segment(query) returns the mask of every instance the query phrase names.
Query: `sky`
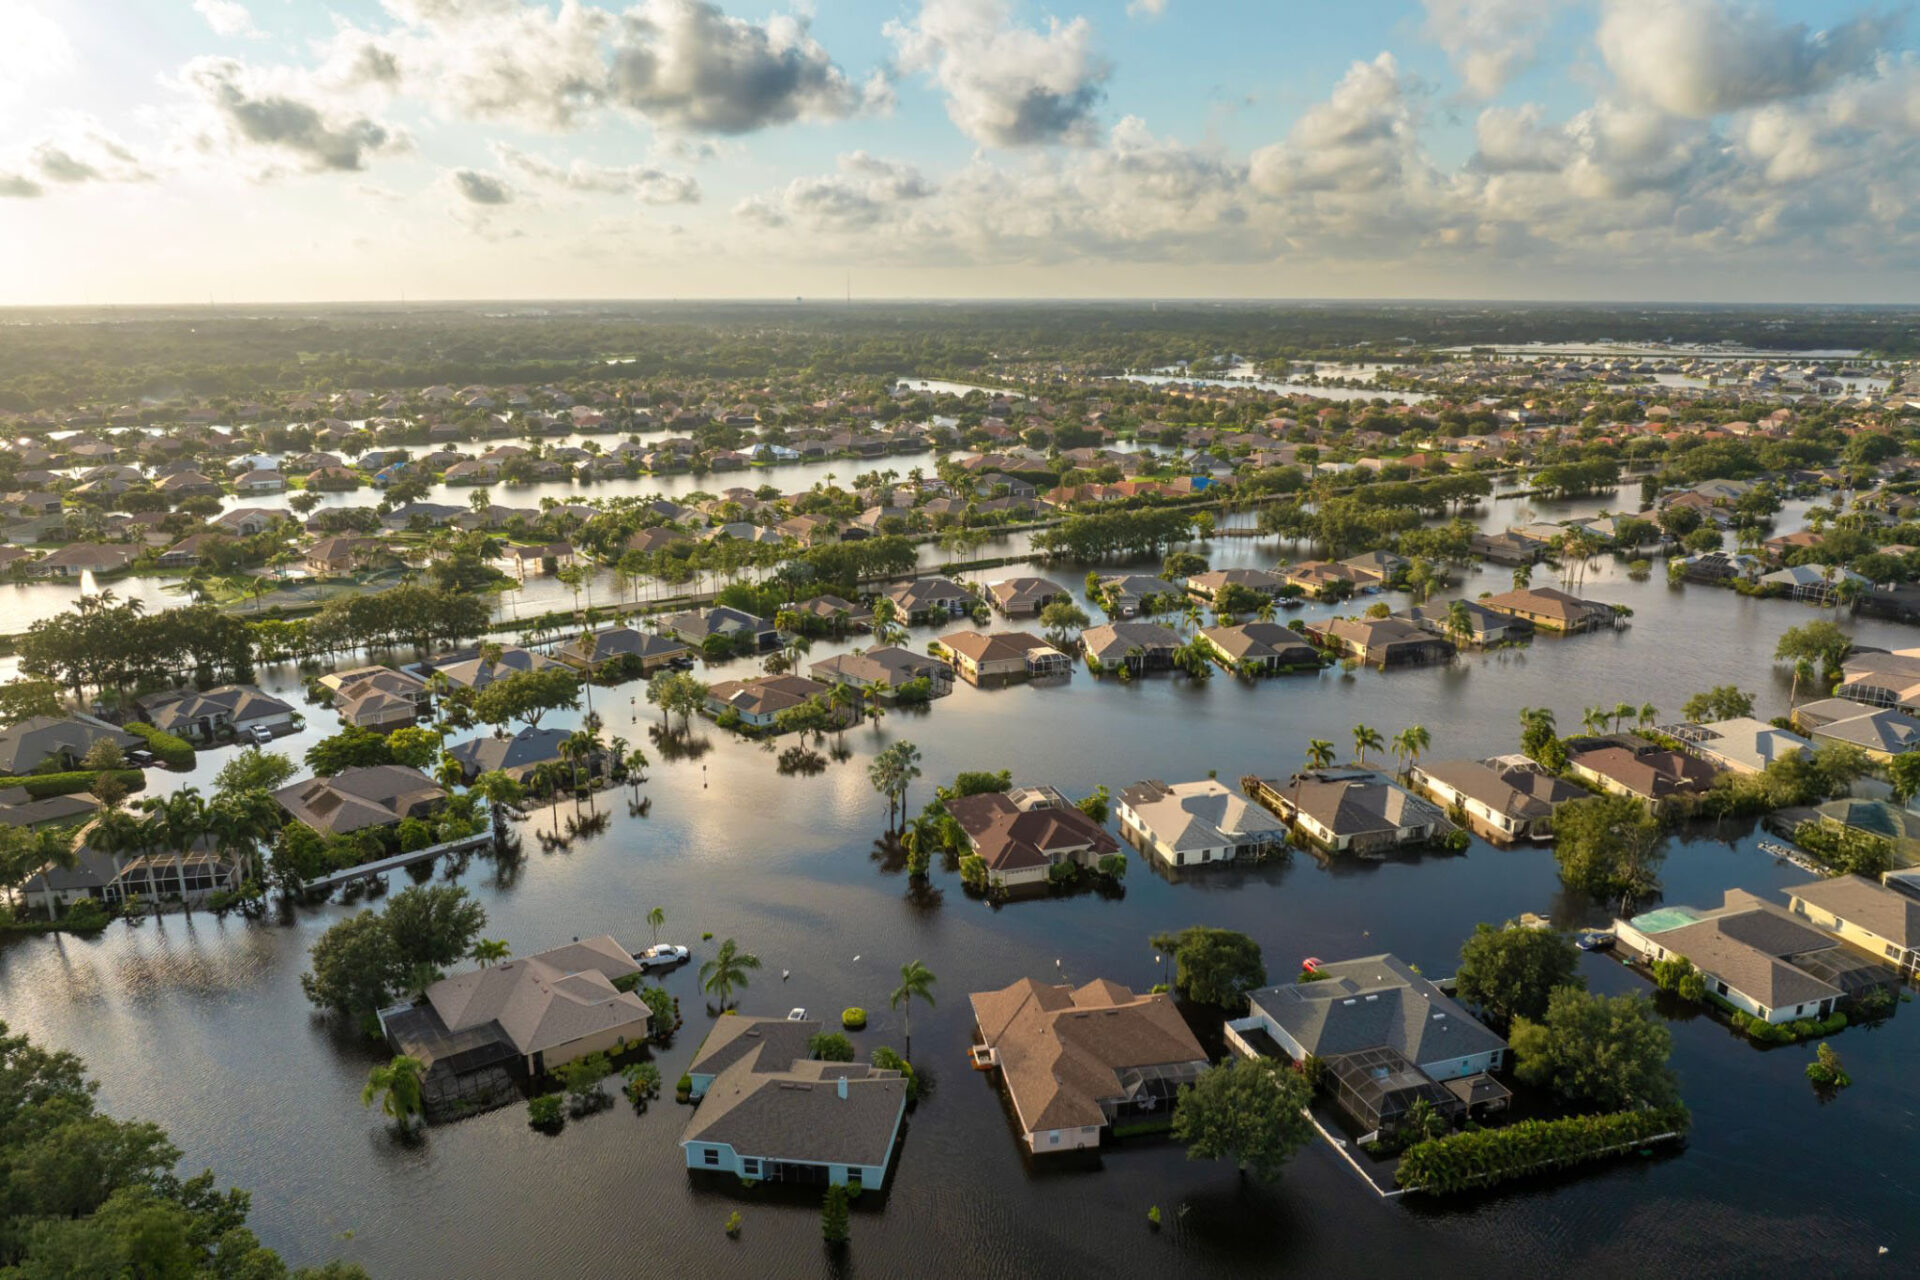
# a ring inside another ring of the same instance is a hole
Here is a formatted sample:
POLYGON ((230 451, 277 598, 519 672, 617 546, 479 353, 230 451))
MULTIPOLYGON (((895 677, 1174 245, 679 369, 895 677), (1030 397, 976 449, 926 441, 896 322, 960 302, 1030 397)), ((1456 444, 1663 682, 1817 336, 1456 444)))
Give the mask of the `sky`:
POLYGON ((0 305, 600 298, 947 297, 1412 298, 1752 302, 1913 302, 1920 293, 1920 68, 1908 6, 1800 0, 1059 0, 189 0, 0 0, 0 305))

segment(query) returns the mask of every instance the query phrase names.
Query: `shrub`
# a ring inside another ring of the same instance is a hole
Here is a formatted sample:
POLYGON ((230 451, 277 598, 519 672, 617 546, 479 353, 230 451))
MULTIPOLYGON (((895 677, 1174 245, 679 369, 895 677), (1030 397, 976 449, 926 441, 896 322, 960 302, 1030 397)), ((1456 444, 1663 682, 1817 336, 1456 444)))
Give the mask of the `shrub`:
POLYGON ((851 1041, 843 1034, 836 1032, 821 1032, 809 1038, 808 1045, 809 1056, 816 1059, 833 1062, 852 1062, 855 1058, 855 1050, 851 1041))
POLYGON ((535 1128, 551 1130, 557 1129, 564 1124, 564 1100, 561 1094, 543 1094, 531 1099, 528 1106, 529 1124, 535 1128))
POLYGON ((1557 1120, 1525 1120, 1497 1129, 1470 1130, 1418 1143, 1405 1153, 1395 1173, 1396 1183, 1404 1188, 1442 1194, 1482 1188, 1525 1175, 1591 1162, 1668 1132, 1684 1132, 1690 1120, 1684 1106, 1569 1117, 1557 1120))
POLYGON ((848 1239, 850 1223, 849 1197, 846 1186, 835 1185, 827 1187, 822 1210, 822 1226, 823 1238, 830 1244, 842 1244, 848 1239))
POLYGON ((974 854, 968 854, 960 859, 960 873, 964 886, 982 891, 988 887, 988 872, 984 858, 974 854))
POLYGON ((639 988, 638 995, 647 1004, 651 1015, 649 1024, 652 1038, 659 1041, 670 1039, 676 1028, 677 1013, 672 996, 663 986, 653 985, 639 988))
POLYGON ((841 1019, 843 1028, 850 1030, 859 1030, 864 1028, 867 1024, 868 1019, 866 1011, 859 1007, 848 1007, 842 1012, 841 1019))
MULTIPOLYGON (((80 770, 21 776, 0 777, 0 788, 20 787, 25 789, 31 799, 40 799, 92 790, 100 776, 100 772, 80 770)), ((143 789, 145 782, 144 771, 137 769, 118 769, 107 772, 129 792, 143 789)))
POLYGON ((1057 886, 1071 885, 1078 876, 1079 866, 1069 859, 1050 865, 1047 875, 1049 884, 1057 886))
POLYGON ((1118 852, 1101 856, 1098 860, 1097 866, 1100 873, 1110 879, 1117 881, 1124 878, 1127 866, 1127 860, 1125 854, 1118 852))
POLYGON ((909 1102, 917 1101, 921 1094, 920 1081, 912 1066, 894 1050, 887 1046, 880 1046, 875 1048, 870 1056, 870 1063, 874 1068, 899 1071, 907 1082, 906 1095, 909 1102))
POLYGON ((1817 1048, 1815 1061, 1806 1065, 1806 1076, 1819 1089, 1836 1090, 1848 1087, 1851 1083, 1850 1077, 1845 1071, 1839 1056, 1829 1043, 1823 1041, 1817 1048))
POLYGON ((660 1090, 662 1077, 657 1066, 649 1061, 630 1064, 622 1073, 626 1082, 624 1091, 629 1101, 640 1107, 644 1107, 647 1101, 656 1096, 660 1090))
POLYGON ((740 1212, 736 1210, 730 1213, 724 1224, 725 1234, 731 1238, 736 1238, 740 1235, 743 1224, 743 1218, 740 1212))
POLYGON ((83 934, 96 933, 105 928, 112 918, 106 908, 96 900, 90 898, 74 903, 57 922, 60 929, 70 933, 83 934))
POLYGON ((676 1081, 676 1093, 678 1097, 684 1099, 690 1096, 693 1087, 693 1083, 689 1073, 685 1073, 676 1081))
POLYGON ((196 757, 194 749, 186 740, 142 722, 135 721, 124 725, 125 731, 142 739, 158 761, 170 769, 187 770, 194 766, 196 757))

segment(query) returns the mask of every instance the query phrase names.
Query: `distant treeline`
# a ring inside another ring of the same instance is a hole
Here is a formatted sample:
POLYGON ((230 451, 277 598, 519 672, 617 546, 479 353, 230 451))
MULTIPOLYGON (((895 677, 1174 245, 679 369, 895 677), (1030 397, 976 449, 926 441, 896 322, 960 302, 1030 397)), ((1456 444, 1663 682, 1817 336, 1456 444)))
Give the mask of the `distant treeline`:
POLYGON ((1114 372, 1234 354, 1258 361, 1416 358, 1435 347, 1543 342, 1629 341, 1732 342, 1777 351, 1842 348, 1902 357, 1920 352, 1920 309, 1898 308, 1422 304, 1070 303, 998 304, 516 304, 258 309, 109 309, 0 312, 0 411, 152 397, 243 398, 274 392, 535 382, 579 377, 660 378, 963 376, 996 369, 1006 376, 1043 378, 1055 371, 1114 372))

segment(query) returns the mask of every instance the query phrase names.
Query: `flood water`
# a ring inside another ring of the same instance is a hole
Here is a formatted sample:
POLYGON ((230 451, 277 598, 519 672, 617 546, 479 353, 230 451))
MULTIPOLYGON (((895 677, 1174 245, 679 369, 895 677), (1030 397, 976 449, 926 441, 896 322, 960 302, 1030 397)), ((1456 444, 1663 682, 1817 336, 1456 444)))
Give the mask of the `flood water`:
MULTIPOLYGON (((642 946, 650 907, 666 909, 665 939, 692 945, 696 963, 668 976, 688 1025, 656 1058, 671 1082, 711 1025, 696 986, 696 965, 730 936, 765 962, 739 1000, 745 1013, 870 1011, 858 1048, 900 1044, 901 1020, 885 1006, 901 962, 921 958, 938 975, 937 1008, 914 1010, 914 1056, 935 1087, 909 1119, 886 1195, 861 1198, 843 1260, 822 1252, 816 1198, 694 1181, 675 1145, 686 1114, 668 1099, 637 1118, 624 1103, 547 1138, 529 1129, 519 1106, 432 1130, 418 1146, 398 1146, 358 1094, 377 1051, 317 1019, 297 986, 309 945, 350 907, 303 910, 290 925, 172 916, 87 939, 24 939, 0 949, 0 1015, 16 1029, 87 1058, 111 1112, 157 1120, 199 1167, 252 1190, 257 1231, 301 1263, 341 1254, 387 1277, 714 1275, 1021 1276, 1674 1276, 1904 1274, 1920 1245, 1914 1214, 1920 1129, 1909 1070, 1920 1048, 1920 1011, 1836 1037, 1855 1086, 1823 1105, 1802 1076, 1810 1048, 1757 1051, 1705 1017, 1674 1021, 1675 1060, 1695 1129, 1684 1151, 1454 1203, 1381 1202, 1323 1145, 1304 1148, 1275 1187, 1260 1188, 1161 1139, 1131 1140, 1079 1164, 1024 1161, 991 1078, 967 1070, 968 994, 1029 976, 1150 985, 1161 977, 1148 936, 1198 922, 1246 931, 1260 942, 1275 980, 1310 955, 1328 959, 1392 951, 1435 975, 1449 973, 1472 925, 1539 911, 1567 926, 1608 917, 1559 887, 1550 850, 1531 847, 1323 868, 1310 858, 1166 881, 1133 854, 1124 891, 994 905, 971 899, 939 864, 924 894, 876 846, 886 809, 865 778, 874 751, 900 737, 917 743, 925 763, 911 806, 960 769, 998 769, 1081 796, 1096 787, 1295 769, 1311 737, 1349 749, 1353 725, 1429 728, 1433 759, 1513 749, 1521 706, 1551 706, 1570 728, 1588 703, 1653 702, 1671 716, 1689 694, 1730 681, 1755 692, 1762 717, 1784 712, 1789 684, 1770 658, 1779 631, 1815 615, 1804 607, 1627 576, 1609 563, 1585 593, 1633 607, 1630 628, 1464 659, 1446 668, 1240 681, 1096 680, 1081 668, 1065 683, 954 693, 923 714, 896 713, 845 735, 851 758, 815 778, 780 777, 770 752, 706 727, 704 757, 666 762, 645 736, 654 717, 637 684, 593 693, 608 726, 652 755, 650 817, 629 818, 623 790, 597 799, 614 817, 604 835, 505 869, 476 858, 459 877, 490 913, 486 932, 523 954, 602 930, 642 946), (721 1226, 736 1208, 746 1221, 737 1242, 721 1226), (1157 1204, 1168 1225, 1154 1235, 1144 1218, 1157 1204)), ((1667 901, 1714 906, 1731 885, 1769 894, 1806 876, 1762 853, 1741 824, 1673 841, 1664 871, 1667 901)), ((1269 540, 1219 539, 1215 564, 1274 562, 1269 540)), ((1645 985, 1603 956, 1582 957, 1591 985, 1611 992, 1645 985)), ((1916 643, 1914 630, 1862 620, 1858 640, 1888 648, 1916 643)), ((224 753, 205 752, 194 775, 154 775, 207 789, 224 753)), ((1507 588, 1506 569, 1469 574, 1467 593, 1507 588)), ((315 712, 292 754, 331 730, 331 716, 315 712)), ((1078 594, 1087 565, 1049 571, 1078 594)), ((1517 519, 1513 503, 1493 503, 1488 521, 1517 519)), ((1599 506, 1537 506, 1549 518, 1599 506)))

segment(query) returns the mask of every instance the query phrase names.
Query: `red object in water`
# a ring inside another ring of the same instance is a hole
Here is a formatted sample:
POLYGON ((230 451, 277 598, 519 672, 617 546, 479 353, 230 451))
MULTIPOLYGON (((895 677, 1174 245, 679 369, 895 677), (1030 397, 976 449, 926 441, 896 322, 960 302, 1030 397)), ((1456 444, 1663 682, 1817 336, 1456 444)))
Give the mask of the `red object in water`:
POLYGON ((1308 972, 1316 972, 1321 962, 1317 957, 1309 957, 1302 961, 1302 970, 1308 972))

